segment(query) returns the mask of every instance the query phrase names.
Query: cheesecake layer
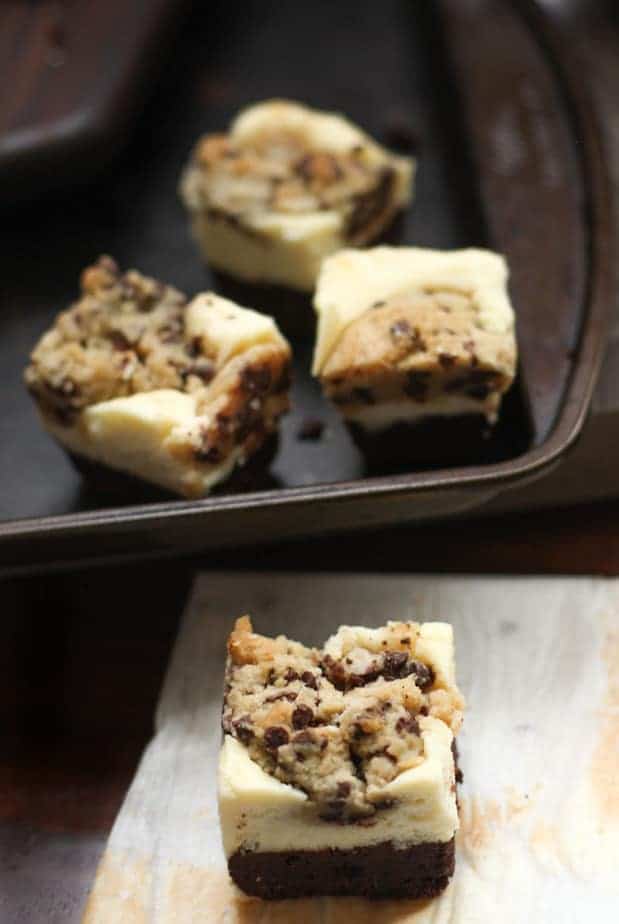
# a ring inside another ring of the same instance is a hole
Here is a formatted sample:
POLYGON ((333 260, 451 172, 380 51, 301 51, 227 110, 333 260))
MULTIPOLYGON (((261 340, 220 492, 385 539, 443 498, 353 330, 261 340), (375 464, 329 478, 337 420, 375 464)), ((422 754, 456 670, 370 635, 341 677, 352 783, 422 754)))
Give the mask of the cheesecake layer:
POLYGON ((274 99, 248 108, 235 119, 228 133, 206 136, 197 144, 192 160, 181 178, 181 196, 191 215, 195 237, 206 259, 214 267, 249 282, 277 284, 311 292, 323 259, 346 245, 364 245, 376 239, 411 198, 414 161, 391 154, 341 115, 317 111, 293 102, 274 99))
POLYGON ((72 454, 188 497, 203 496, 255 454, 276 430, 278 419, 288 408, 290 349, 272 319, 207 292, 188 303, 180 293, 134 271, 122 274, 108 257, 83 273, 81 300, 59 317, 34 350, 25 377, 46 429, 72 454))
POLYGON ((429 716, 418 719, 423 747, 423 757, 417 766, 401 773, 394 779, 380 788, 379 809, 364 822, 337 824, 320 816, 306 793, 271 776, 252 760, 244 746, 230 735, 225 735, 220 762, 219 788, 220 814, 225 853, 229 856, 239 851, 297 851, 302 844, 304 850, 349 849, 374 846, 388 841, 395 850, 426 842, 450 842, 459 826, 455 794, 455 771, 452 750, 453 733, 444 723, 429 716))

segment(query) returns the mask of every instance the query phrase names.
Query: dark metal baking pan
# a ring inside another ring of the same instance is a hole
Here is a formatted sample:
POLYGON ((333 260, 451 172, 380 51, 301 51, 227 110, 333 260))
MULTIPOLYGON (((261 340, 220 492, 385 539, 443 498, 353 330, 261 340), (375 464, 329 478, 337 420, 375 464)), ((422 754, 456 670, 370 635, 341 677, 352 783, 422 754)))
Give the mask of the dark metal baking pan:
POLYGON ((602 356, 610 301, 612 251, 609 184, 595 119, 566 45, 555 42, 552 23, 533 6, 498 0, 410 4, 404 0, 300 4, 251 1, 240 6, 221 2, 195 6, 166 72, 136 128, 136 138, 110 175, 87 189, 7 214, 3 279, 8 297, 0 318, 0 565, 7 573, 140 556, 198 554, 214 548, 451 516, 470 510, 557 464, 581 430, 602 356), (311 344, 296 342, 295 411, 284 422, 282 445, 264 490, 215 496, 201 501, 134 502, 124 506, 93 494, 41 429, 19 378, 30 347, 55 314, 74 297, 79 269, 101 251, 171 282, 191 294, 213 284, 207 270, 198 264, 176 194, 177 175, 195 138, 204 130, 221 129, 241 105, 277 94, 345 112, 382 140, 416 145, 419 163, 416 201, 404 221, 403 241, 436 248, 487 244, 508 254, 521 351, 521 369, 501 426, 482 457, 466 467, 368 475, 338 418, 326 407, 308 373, 311 344), (298 431, 307 417, 323 419, 327 430, 318 442, 299 442, 298 431))

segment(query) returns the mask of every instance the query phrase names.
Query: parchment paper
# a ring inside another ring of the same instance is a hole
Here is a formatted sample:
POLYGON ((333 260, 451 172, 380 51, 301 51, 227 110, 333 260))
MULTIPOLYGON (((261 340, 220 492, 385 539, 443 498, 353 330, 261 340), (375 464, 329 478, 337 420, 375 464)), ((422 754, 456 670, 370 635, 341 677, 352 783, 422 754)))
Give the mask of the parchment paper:
POLYGON ((502 924, 619 922, 619 582, 596 579, 507 579, 365 576, 204 575, 197 580, 173 654, 157 710, 155 736, 147 750, 115 824, 84 915, 84 924, 285 924, 332 924, 370 921, 374 924, 502 924), (469 704, 459 741, 463 778, 456 876, 441 898, 423 903, 329 899, 268 903, 244 898, 230 885, 220 844, 216 800, 216 770, 225 640, 236 615, 251 612, 257 631, 288 634, 310 644, 320 644, 341 623, 379 625, 387 619, 450 620, 455 627, 459 681, 469 704))

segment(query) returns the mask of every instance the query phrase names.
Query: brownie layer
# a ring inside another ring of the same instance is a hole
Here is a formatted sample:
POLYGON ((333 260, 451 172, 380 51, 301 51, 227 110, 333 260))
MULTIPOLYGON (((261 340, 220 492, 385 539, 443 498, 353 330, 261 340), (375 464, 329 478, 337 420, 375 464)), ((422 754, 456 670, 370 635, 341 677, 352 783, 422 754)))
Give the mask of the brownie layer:
POLYGON ((362 452, 369 467, 373 469, 408 466, 457 465, 472 464, 481 460, 487 453, 492 430, 483 414, 463 414, 456 416, 430 416, 411 423, 399 422, 381 430, 368 430, 356 422, 348 422, 347 427, 355 443, 362 452))
POLYGON ((286 899, 322 895, 344 896, 351 895, 374 899, 387 898, 401 898, 418 899, 435 897, 446 887, 454 871, 455 861, 455 838, 447 842, 427 842, 400 849, 387 842, 373 846, 347 850, 329 849, 309 851, 261 852, 238 851, 229 858, 228 864, 230 875, 238 887, 247 894, 265 899, 286 899))

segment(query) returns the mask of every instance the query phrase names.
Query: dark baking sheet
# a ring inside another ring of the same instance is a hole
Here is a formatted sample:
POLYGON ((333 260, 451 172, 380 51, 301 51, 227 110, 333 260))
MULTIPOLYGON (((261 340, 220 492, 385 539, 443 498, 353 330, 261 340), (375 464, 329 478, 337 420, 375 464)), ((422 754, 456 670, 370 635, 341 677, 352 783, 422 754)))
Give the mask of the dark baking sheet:
POLYGON ((447 515, 474 507, 515 481, 534 474, 564 451, 580 427, 601 353, 604 313, 596 301, 592 212, 602 192, 591 185, 603 181, 584 156, 595 159, 594 132, 584 124, 563 72, 539 29, 507 2, 414 4, 401 0, 300 4, 251 1, 240 6, 221 2, 196 5, 126 153, 111 174, 91 186, 71 189, 64 197, 9 213, 3 222, 10 230, 4 273, 8 297, 0 318, 0 565, 18 570, 85 560, 203 550, 209 547, 447 515), (176 192, 179 172, 198 134, 223 128, 240 106, 278 94, 343 111, 381 140, 414 146, 419 166, 415 202, 404 222, 403 241, 429 247, 491 245, 509 254, 522 360, 520 380, 508 398, 503 422, 474 465, 458 470, 435 469, 412 473, 381 472, 369 478, 339 419, 323 402, 308 374, 311 344, 296 342, 295 410, 284 422, 282 444, 263 492, 220 496, 199 502, 174 501, 123 506, 90 490, 40 427, 20 379, 29 349, 57 312, 75 296, 79 270, 101 252, 173 283, 191 295, 212 285, 208 271, 198 262, 176 192), (306 418, 320 418, 327 424, 320 442, 299 441, 298 432, 306 418), (493 39, 480 50, 475 31, 481 15, 493 39))

